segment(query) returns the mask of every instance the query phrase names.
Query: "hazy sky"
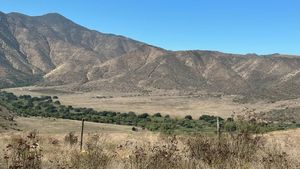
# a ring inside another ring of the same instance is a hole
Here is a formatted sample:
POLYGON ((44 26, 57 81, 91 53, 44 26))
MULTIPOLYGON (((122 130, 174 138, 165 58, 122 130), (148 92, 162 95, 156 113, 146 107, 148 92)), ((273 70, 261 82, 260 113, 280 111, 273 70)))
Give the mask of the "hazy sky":
POLYGON ((49 0, 0 0, 0 10, 5 13, 12 12, 18 12, 30 15, 39 15, 51 12, 56 12, 61 14, 81 25, 102 32, 122 35, 157 46, 172 50, 184 50, 191 49, 214 50, 236 53, 255 53, 262 54, 275 53, 300 54, 300 0, 146 0, 49 0))

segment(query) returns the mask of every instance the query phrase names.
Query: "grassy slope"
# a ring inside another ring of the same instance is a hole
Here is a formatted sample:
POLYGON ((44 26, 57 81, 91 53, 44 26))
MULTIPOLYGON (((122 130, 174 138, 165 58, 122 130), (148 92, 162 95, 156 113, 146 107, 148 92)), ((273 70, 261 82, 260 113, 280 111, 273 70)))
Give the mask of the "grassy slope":
MULTIPOLYGON (((22 117, 17 117, 16 121, 21 131, 17 131, 15 130, 11 131, 7 131, 0 136, 0 143, 5 143, 11 136, 20 134, 22 135, 31 131, 36 130, 38 131, 39 135, 43 137, 43 139, 47 141, 48 138, 58 138, 59 140, 63 140, 65 135, 66 135, 70 132, 75 132, 75 135, 79 136, 81 129, 81 121, 61 119, 48 118, 32 117, 28 118, 22 117)), ((85 122, 84 133, 84 138, 88 138, 88 135, 99 134, 105 136, 106 141, 110 143, 115 145, 129 141, 127 140, 142 142, 140 143, 149 141, 154 142, 158 140, 160 134, 140 129, 140 127, 138 131, 132 131, 130 126, 107 124, 89 122, 85 122)), ((4 145, 0 144, 0 148, 3 148, 4 145)))
MULTIPOLYGON (((47 118, 33 117, 27 118, 23 117, 19 117, 15 119, 21 130, 26 131, 34 130, 34 129, 38 130, 40 134, 65 134, 69 132, 74 131, 78 133, 81 131, 81 121, 62 119, 47 118)), ((130 130, 133 127, 122 125, 105 124, 101 123, 85 122, 85 132, 88 133, 98 132, 109 133, 125 133, 129 134, 136 133, 130 130)))

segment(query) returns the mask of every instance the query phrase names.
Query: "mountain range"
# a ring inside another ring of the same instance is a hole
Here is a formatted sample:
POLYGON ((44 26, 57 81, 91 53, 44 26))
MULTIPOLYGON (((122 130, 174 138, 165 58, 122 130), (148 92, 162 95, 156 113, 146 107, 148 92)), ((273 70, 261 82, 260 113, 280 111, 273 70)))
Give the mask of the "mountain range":
POLYGON ((279 54, 263 55, 249 54, 245 55, 224 53, 213 51, 194 50, 186 51, 170 51, 122 36, 107 34, 88 29, 75 23, 59 14, 51 13, 40 16, 29 16, 18 13, 0 13, 0 88, 27 85, 60 86, 71 86, 72 90, 79 90, 88 91, 99 90, 125 92, 149 92, 157 90, 167 91, 172 90, 192 92, 205 91, 236 95, 236 94, 289 98, 300 96, 300 57, 279 54))

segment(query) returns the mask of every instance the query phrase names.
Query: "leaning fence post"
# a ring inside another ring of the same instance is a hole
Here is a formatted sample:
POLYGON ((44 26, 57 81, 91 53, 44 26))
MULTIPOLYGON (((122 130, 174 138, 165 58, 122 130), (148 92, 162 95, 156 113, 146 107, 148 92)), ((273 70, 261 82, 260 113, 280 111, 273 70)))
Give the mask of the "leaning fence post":
POLYGON ((217 117, 217 129, 218 139, 220 142, 220 126, 219 117, 217 117))
POLYGON ((82 123, 81 134, 80 149, 80 151, 82 151, 83 141, 83 137, 84 125, 84 121, 86 120, 82 119, 82 123))

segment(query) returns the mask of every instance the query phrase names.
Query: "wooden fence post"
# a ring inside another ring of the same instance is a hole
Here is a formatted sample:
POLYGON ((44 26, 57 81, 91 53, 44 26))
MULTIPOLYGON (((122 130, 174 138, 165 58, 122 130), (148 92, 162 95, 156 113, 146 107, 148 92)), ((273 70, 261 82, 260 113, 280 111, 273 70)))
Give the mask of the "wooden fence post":
POLYGON ((86 120, 82 119, 82 123, 81 134, 80 149, 81 152, 82 150, 83 143, 83 139, 84 125, 84 121, 86 120))
POLYGON ((220 133, 221 135, 220 130, 220 124, 219 117, 217 117, 217 129, 218 139, 220 142, 220 133))

